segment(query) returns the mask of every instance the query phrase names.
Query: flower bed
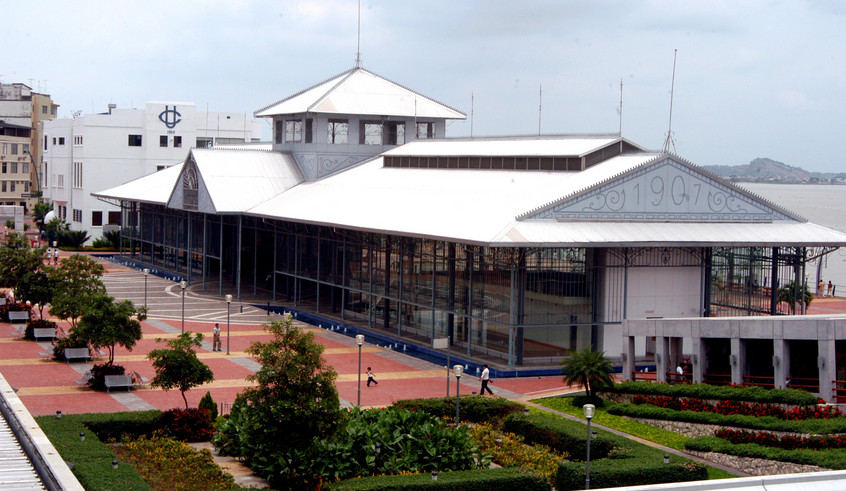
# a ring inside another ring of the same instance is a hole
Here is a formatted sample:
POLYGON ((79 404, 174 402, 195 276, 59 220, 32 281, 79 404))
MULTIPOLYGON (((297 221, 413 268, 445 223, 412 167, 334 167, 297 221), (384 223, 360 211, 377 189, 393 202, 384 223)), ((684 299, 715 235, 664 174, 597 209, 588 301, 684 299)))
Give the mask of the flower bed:
POLYGON ((740 430, 723 429, 719 429, 714 432, 714 436, 730 442, 734 444, 744 444, 751 443, 764 446, 784 449, 788 450, 805 449, 817 450, 836 449, 846 448, 846 436, 840 435, 800 437, 801 436, 787 435, 779 436, 769 432, 752 432, 740 430))
POLYGON ((786 420, 827 419, 837 418, 843 415, 842 411, 833 406, 804 406, 786 410, 779 405, 751 403, 732 400, 725 400, 712 404, 696 398, 679 398, 664 396, 635 395, 631 402, 636 405, 650 405, 679 411, 710 412, 725 415, 742 415, 758 417, 769 416, 786 420))

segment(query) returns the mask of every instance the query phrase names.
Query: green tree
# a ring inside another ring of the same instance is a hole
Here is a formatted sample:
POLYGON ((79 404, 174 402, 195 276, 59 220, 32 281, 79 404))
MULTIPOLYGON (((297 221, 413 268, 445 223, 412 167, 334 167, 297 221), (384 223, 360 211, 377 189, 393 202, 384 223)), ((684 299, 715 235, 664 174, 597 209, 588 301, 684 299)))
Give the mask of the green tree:
POLYGON ((322 358, 323 347, 314 341, 314 334, 295 327, 289 314, 280 321, 272 321, 263 327, 274 337, 268 342, 253 342, 246 352, 254 357, 263 367, 247 379, 258 384, 243 391, 244 405, 240 406, 235 428, 226 428, 227 434, 233 437, 230 443, 241 455, 254 464, 257 470, 283 489, 304 489, 310 486, 309 476, 300 476, 299 470, 306 468, 315 451, 316 439, 326 439, 337 430, 341 414, 338 394, 334 384, 337 374, 322 358))
POLYGON ((135 316, 139 313, 131 301, 125 300, 116 303, 113 297, 103 294, 96 294, 89 297, 88 303, 77 325, 72 330, 78 339, 88 343, 95 348, 107 348, 109 359, 106 365, 114 365, 115 347, 119 345, 131 351, 142 335, 140 320, 135 316))
POLYGON ((54 285, 54 292, 50 310, 51 314, 61 319, 70 321, 72 328, 76 326, 78 318, 86 312, 93 297, 105 294, 105 287, 100 279, 105 272, 105 267, 87 256, 76 254, 62 260, 59 266, 53 270, 51 278, 54 285))
MULTIPOLYGON (((198 358, 194 347, 201 347, 203 336, 200 332, 195 335, 189 331, 167 341, 169 348, 152 350, 147 356, 153 363, 156 374, 151 383, 151 387, 159 387, 167 391, 175 388, 180 390, 187 410, 188 404, 185 392, 192 388, 214 380, 214 376, 212 370, 198 358)), ((162 341, 161 337, 156 339, 157 343, 162 341)))
MULTIPOLYGON (((0 249, 0 285, 18 288, 25 280, 26 276, 43 268, 46 256, 46 248, 32 248, 28 240, 23 234, 15 233, 9 233, 0 249)), ((22 299, 19 294, 15 298, 22 299)))
POLYGON ((53 208, 53 204, 48 200, 37 202, 32 209, 31 214, 33 221, 41 231, 45 228, 44 218, 53 208))
POLYGON ((791 313, 795 314, 796 310, 796 304, 802 301, 803 296, 802 293, 804 289, 804 301, 806 308, 810 305, 814 298, 814 296, 807 284, 797 284, 795 281, 791 281, 778 289, 777 294, 777 298, 779 302, 786 302, 790 307, 791 313))
POLYGON ((604 356, 604 352, 598 351, 594 351, 590 346, 580 351, 573 350, 568 358, 565 358, 562 362, 564 378, 564 382, 570 385, 577 384, 584 386, 588 397, 595 396, 595 390, 605 386, 613 385, 613 381, 610 374, 612 369, 610 361, 604 356))
POLYGON ((42 268, 29 273, 23 277, 17 288, 18 295, 20 299, 29 301, 38 308, 40 318, 43 319, 43 313, 45 305, 51 303, 53 298, 54 290, 53 282, 50 278, 52 270, 49 266, 42 266, 42 268))

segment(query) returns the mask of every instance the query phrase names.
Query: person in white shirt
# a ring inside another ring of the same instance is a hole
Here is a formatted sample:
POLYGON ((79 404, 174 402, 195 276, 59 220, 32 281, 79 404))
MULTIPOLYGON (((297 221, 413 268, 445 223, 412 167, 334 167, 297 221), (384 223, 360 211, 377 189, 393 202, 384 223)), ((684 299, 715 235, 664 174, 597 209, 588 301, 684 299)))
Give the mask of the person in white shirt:
POLYGON ((213 351, 222 351, 221 346, 221 329, 218 323, 215 323, 213 330, 213 351))
POLYGON ((493 396, 492 390, 488 387, 489 379, 490 378, 488 365, 484 364, 480 379, 481 381, 481 385, 480 394, 484 396, 486 391, 493 396))

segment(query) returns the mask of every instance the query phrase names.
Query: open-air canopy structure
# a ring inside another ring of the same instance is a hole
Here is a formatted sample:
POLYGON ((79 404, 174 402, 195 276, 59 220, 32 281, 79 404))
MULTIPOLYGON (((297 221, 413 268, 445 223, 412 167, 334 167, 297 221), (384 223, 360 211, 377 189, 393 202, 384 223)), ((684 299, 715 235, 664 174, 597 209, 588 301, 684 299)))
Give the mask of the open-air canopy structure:
MULTIPOLYGON (((445 137, 446 122, 465 115, 359 67, 256 112, 273 120, 273 150, 191 149, 184 163, 94 195, 121 205, 125 257, 174 273, 221 294, 250 292, 290 306, 422 345, 446 336, 467 357, 513 368, 555 365, 570 349, 593 346, 633 366, 635 359, 654 362, 665 340, 641 333, 623 338, 624 321, 631 319, 689 318, 786 314, 791 306, 779 299, 779 289, 802 286, 806 261, 846 244, 844 233, 822 227, 711 174, 673 154, 650 151, 618 135, 576 135, 451 139, 445 137)), ((661 366, 678 363, 693 346, 677 342, 661 366)), ((704 350, 699 378, 726 367, 707 367, 704 350)))

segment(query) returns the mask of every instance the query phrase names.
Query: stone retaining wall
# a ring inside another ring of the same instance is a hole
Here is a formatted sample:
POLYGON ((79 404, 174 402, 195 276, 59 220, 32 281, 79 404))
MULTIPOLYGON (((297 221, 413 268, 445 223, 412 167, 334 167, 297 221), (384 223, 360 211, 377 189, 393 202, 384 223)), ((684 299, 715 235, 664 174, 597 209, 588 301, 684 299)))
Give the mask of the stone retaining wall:
MULTIPOLYGON (((741 457, 715 452, 704 452, 685 450, 685 453, 696 456, 708 461, 741 471, 749 475, 758 476, 822 471, 829 470, 821 467, 747 457, 741 457)), ((743 428, 735 428, 695 423, 637 418, 630 418, 642 423, 684 435, 689 437, 710 436, 719 428, 751 431, 743 428)), ((794 433, 780 432, 772 432, 773 434, 785 435, 789 434, 798 435, 794 433)))

